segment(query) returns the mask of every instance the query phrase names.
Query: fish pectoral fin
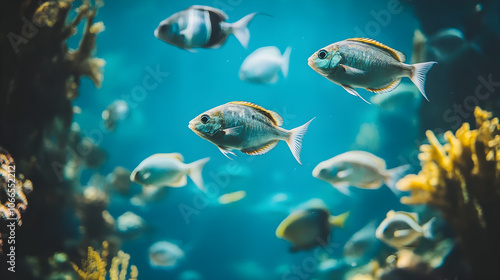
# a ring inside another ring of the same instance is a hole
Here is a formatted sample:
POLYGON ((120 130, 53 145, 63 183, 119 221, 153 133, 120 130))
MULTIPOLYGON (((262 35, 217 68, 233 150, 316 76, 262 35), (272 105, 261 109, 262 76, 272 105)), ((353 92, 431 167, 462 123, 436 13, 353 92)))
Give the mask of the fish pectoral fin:
POLYGON ((345 85, 341 85, 346 91, 352 95, 356 96, 360 98, 364 101, 369 104, 371 104, 371 103, 367 101, 357 93, 357 91, 353 88, 349 86, 345 85))
POLYGON ((384 93, 389 92, 393 90, 397 87, 398 87, 401 81, 401 78, 399 78, 397 79, 388 85, 384 87, 376 89, 366 89, 369 91, 376 93, 384 93))
POLYGON ((352 169, 346 169, 348 170, 344 170, 337 172, 337 177, 341 179, 343 179, 350 175, 353 172, 352 169))
POLYGON ((410 229, 406 229, 404 230, 398 230, 394 232, 394 237, 398 238, 405 237, 411 234, 411 230, 410 229))
POLYGON ((222 130, 225 134, 226 135, 237 136, 241 133, 243 129, 243 125, 238 126, 224 129, 222 130))
POLYGON ((273 149, 277 144, 279 141, 280 140, 274 140, 263 145, 263 146, 248 148, 240 151, 249 155, 261 155, 266 153, 273 149))
POLYGON ((362 70, 356 68, 341 64, 339 64, 344 70, 346 74, 351 75, 363 75, 367 72, 366 71, 362 70))
POLYGON ((219 146, 217 146, 219 149, 227 158, 232 160, 233 159, 229 157, 229 154, 236 156, 236 154, 229 150, 223 147, 219 146))
POLYGON ((171 187, 177 188, 178 187, 182 187, 186 185, 187 185, 187 176, 185 175, 181 176, 180 176, 177 180, 166 185, 166 186, 171 187))

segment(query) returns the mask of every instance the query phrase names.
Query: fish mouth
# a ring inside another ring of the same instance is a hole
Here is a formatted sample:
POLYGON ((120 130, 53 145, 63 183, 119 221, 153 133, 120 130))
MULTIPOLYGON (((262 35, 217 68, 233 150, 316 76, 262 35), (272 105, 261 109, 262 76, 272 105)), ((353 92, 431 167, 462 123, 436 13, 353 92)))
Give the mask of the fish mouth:
POLYGON ((308 58, 308 65, 312 68, 314 69, 315 68, 314 65, 314 60, 313 56, 312 56, 308 58))

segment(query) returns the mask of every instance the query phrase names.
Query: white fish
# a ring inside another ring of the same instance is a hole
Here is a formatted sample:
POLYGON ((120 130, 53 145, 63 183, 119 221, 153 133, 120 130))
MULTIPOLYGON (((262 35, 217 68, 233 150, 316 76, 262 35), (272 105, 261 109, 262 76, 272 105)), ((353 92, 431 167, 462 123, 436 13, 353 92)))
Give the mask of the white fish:
POLYGON ((165 187, 165 186, 174 187, 184 187, 187 183, 187 174, 192 179, 195 184, 200 190, 204 190, 202 174, 202 170, 204 166, 209 160, 209 158, 204 158, 189 164, 182 163, 183 159, 182 154, 176 153, 171 153, 169 154, 156 154, 149 157, 142 161, 133 171, 130 176, 130 180, 144 186, 165 187))
POLYGON ((389 170, 386 169, 386 164, 384 160, 370 153, 363 151, 349 151, 322 162, 317 165, 313 171, 313 176, 319 179, 329 183, 338 190, 346 195, 350 194, 347 188, 350 186, 367 189, 377 189, 385 182, 388 187, 396 194, 400 193, 395 187, 395 181, 400 178, 402 174, 408 170, 409 165, 405 165, 389 170))
POLYGON ((260 48, 251 53, 243 62, 240 68, 239 75, 240 79, 247 82, 263 84, 264 83, 276 83, 278 79, 278 74, 280 69, 284 77, 287 77, 289 64, 289 60, 291 51, 291 47, 288 47, 282 56, 279 49, 273 46, 269 46, 260 48))
POLYGON ((433 237, 431 230, 434 218, 425 224, 420 226, 418 221, 418 217, 416 213, 411 213, 400 211, 396 212, 392 210, 387 213, 387 217, 380 224, 376 231, 376 237, 388 245, 397 249, 408 247, 414 247, 418 239, 422 237, 432 239, 433 237))

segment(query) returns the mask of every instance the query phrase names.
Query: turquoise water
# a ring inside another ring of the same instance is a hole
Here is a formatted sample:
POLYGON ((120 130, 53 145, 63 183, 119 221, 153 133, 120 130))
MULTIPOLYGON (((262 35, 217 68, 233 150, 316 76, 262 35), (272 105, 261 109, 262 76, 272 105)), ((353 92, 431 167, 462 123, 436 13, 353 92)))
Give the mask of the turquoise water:
MULTIPOLYGON (((82 108, 82 114, 74 116, 83 132, 108 152, 108 160, 97 172, 108 175, 117 165, 132 170, 145 158, 156 153, 180 152, 188 163, 206 157, 211 157, 203 172, 205 182, 209 187, 209 195, 201 194, 190 180, 185 188, 169 189, 166 197, 143 207, 132 206, 127 198, 116 196, 111 198, 109 211, 115 218, 127 211, 132 211, 144 218, 154 229, 137 240, 124 241, 121 248, 131 255, 131 263, 139 266, 139 279, 176 279, 184 270, 196 270, 206 279, 294 279, 285 275, 293 265, 302 265, 305 258, 315 257, 313 251, 291 254, 289 243, 274 236, 276 228, 292 208, 312 198, 322 198, 335 215, 351 210, 351 217, 345 229, 334 229, 332 236, 333 257, 341 257, 341 250, 346 240, 371 220, 381 221, 389 209, 406 210, 386 187, 375 190, 352 189, 353 195, 349 198, 311 175, 313 168, 320 162, 352 149, 368 150, 385 159, 389 168, 411 162, 411 153, 417 146, 415 128, 405 125, 416 113, 415 109, 396 117, 380 117, 377 106, 367 104, 320 76, 307 65, 307 59, 312 53, 329 44, 349 38, 362 36, 360 29, 367 36, 405 53, 411 55, 413 32, 419 26, 409 6, 402 6, 386 21, 379 23, 375 15, 395 1, 276 1, 222 0, 213 1, 107 1, 95 19, 104 22, 106 29, 97 39, 97 56, 106 60, 102 89, 96 90, 89 80, 82 80, 80 95, 74 104, 82 108), (297 164, 284 141, 267 154, 253 157, 240 153, 230 161, 212 144, 200 138, 187 127, 189 121, 206 110, 236 100, 249 101, 283 115, 285 129, 297 128, 315 116, 304 139, 301 155, 302 165, 297 164), (248 48, 243 48, 234 36, 230 36, 225 45, 219 49, 202 49, 192 53, 169 45, 154 37, 153 33, 159 22, 176 12, 195 5, 223 6, 231 23, 252 12, 262 12, 273 16, 257 16, 249 26, 251 36, 248 48), (289 75, 272 85, 256 85, 243 82, 238 78, 238 70, 245 57, 256 49, 265 46, 277 46, 283 53, 287 46, 292 46, 289 75), (155 241, 173 241, 185 250, 186 257, 175 269, 163 270, 151 268, 148 261, 148 249, 155 241), (124 99, 130 105, 130 115, 119 123, 116 130, 110 133, 101 126, 101 112, 116 99, 124 99), (218 195, 244 189, 248 197, 229 205, 216 205, 218 195), (276 211, 264 202, 277 193, 286 193, 290 199, 276 211), (361 126, 367 123, 383 132, 378 135, 371 133, 358 136, 361 126), (144 88, 144 80, 151 76, 151 70, 161 74, 148 81, 156 84, 149 89, 144 88), (196 211, 187 218, 179 209, 192 206, 196 211)), ((83 185, 93 173, 87 170, 82 178, 83 185)), ((359 89, 361 96, 368 98, 373 94, 359 89)), ((312 279, 314 271, 307 274, 305 279, 312 279)), ((434 92, 427 92, 431 101, 434 92)))

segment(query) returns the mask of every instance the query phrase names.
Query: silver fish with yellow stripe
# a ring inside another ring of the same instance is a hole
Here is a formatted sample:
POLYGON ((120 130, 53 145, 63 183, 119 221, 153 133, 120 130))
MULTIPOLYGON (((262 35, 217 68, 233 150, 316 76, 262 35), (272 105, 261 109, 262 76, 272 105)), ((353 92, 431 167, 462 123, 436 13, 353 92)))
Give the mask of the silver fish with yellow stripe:
POLYGON ((428 100, 424 87, 427 73, 436 62, 428 62, 413 64, 405 64, 406 56, 402 53, 372 39, 360 38, 352 38, 332 44, 319 50, 309 57, 308 64, 311 68, 327 79, 341 86, 349 93, 360 98, 368 103, 364 98, 359 95, 355 88, 362 88, 375 93, 382 93, 389 92, 396 88, 400 83, 402 77, 409 77, 419 90, 424 97, 428 100))
POLYGON ((296 160, 301 164, 300 159, 300 153, 302 145, 302 140, 312 119, 304 125, 291 130, 287 130, 280 127, 283 123, 282 117, 275 112, 263 108, 250 102, 240 101, 233 101, 216 107, 201 114, 189 122, 189 128, 199 136, 215 144, 227 158, 229 154, 236 155, 230 150, 239 150, 244 153, 251 155, 259 155, 267 153, 275 147, 280 140, 286 141, 296 160))

